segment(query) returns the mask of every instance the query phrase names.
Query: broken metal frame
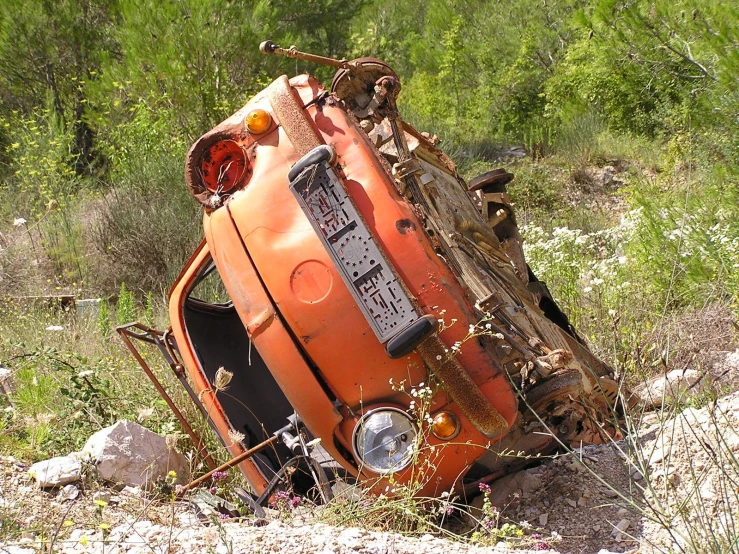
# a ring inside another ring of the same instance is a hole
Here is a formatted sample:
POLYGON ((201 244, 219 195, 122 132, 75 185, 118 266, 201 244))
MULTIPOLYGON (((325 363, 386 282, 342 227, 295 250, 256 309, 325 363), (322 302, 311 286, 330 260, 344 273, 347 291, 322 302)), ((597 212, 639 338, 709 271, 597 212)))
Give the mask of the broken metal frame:
POLYGON ((190 398, 198 410, 208 422, 212 426, 206 410, 187 380, 182 363, 178 362, 177 347, 171 335, 171 329, 162 331, 148 327, 138 322, 134 322, 119 326, 115 329, 167 405, 172 411, 193 442, 198 452, 202 453, 206 465, 212 470, 216 469, 216 464, 203 442, 202 438, 198 437, 186 418, 174 402, 132 341, 133 339, 156 346, 175 375, 187 392, 190 398))
MULTIPOLYGON (((133 322, 115 328, 127 347, 192 440, 198 452, 202 453, 210 471, 177 490, 178 497, 206 481, 216 472, 230 469, 280 440, 285 440, 285 434, 292 430, 297 430, 299 422, 296 416, 287 419, 291 422, 266 440, 234 457, 218 467, 200 438, 196 433, 133 343, 132 339, 156 346, 200 413, 218 435, 218 431, 214 427, 203 404, 187 380, 183 364, 179 360, 177 346, 171 334, 171 328, 166 331, 157 330, 137 322, 133 322)), ((260 507, 268 500, 279 480, 280 473, 278 473, 263 494, 257 499, 249 503, 260 507)), ((326 483, 315 474, 315 468, 311 467, 311 472, 325 502, 332 496, 330 488, 326 488, 326 483)), ((304 454, 309 459, 309 455, 302 441, 293 441, 300 450, 301 446, 304 454)), ((300 456, 291 459, 283 467, 283 471, 291 464, 295 465, 300 456)))

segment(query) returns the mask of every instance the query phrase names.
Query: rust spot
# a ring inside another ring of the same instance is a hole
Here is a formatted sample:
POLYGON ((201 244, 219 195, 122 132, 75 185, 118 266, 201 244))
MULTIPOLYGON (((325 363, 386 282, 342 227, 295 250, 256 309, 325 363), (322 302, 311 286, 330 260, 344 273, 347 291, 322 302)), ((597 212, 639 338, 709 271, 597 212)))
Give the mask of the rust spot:
POLYGON ((311 341, 312 337, 308 335, 304 335, 300 337, 304 344, 308 344, 311 341))
POLYGON ((358 139, 356 138, 354 138, 353 141, 354 145, 358 145, 359 143, 358 139))
POLYGON ((409 219, 401 219, 395 222, 395 226, 399 233, 405 235, 407 230, 410 229, 415 232, 417 226, 409 219))

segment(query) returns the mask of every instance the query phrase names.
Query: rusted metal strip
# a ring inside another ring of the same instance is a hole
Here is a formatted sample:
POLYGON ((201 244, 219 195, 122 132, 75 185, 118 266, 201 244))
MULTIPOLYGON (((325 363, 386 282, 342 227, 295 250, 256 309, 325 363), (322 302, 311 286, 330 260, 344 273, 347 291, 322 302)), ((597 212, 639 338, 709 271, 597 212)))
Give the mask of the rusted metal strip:
POLYGON ((266 90, 268 98, 280 124, 297 152, 301 157, 323 143, 310 123, 301 105, 296 98, 286 76, 283 75, 274 81, 266 90))
POLYGON ((216 471, 224 471, 233 467, 246 460, 260 451, 276 442, 279 438, 276 434, 268 439, 252 448, 235 457, 218 467, 213 469, 207 473, 178 490, 178 495, 182 495, 189 490, 201 484, 211 477, 216 471))
POLYGON ((117 327, 116 330, 119 334, 127 347, 137 361, 168 406, 172 411, 193 442, 198 452, 204 456, 204 459, 209 468, 213 468, 217 465, 210 455, 202 440, 194 431, 185 417, 175 404, 147 363, 140 354, 131 341, 131 337, 156 345, 156 341, 153 338, 152 333, 162 334, 159 332, 137 323, 133 323, 117 327), (130 328, 136 328, 147 334, 143 335, 132 332, 130 328))
POLYGON ((447 394, 457 405, 462 412, 478 430, 488 438, 492 439, 500 436, 508 430, 509 424, 492 405, 452 353, 447 352, 449 351, 436 333, 419 345, 416 350, 421 356, 431 372, 440 380, 447 394))

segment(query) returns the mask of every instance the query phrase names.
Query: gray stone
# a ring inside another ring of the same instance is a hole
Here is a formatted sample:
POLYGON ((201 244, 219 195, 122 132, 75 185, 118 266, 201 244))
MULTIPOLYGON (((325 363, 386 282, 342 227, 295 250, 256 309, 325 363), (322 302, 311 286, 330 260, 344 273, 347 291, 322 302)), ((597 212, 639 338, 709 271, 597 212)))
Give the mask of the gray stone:
POLYGON ((80 480, 82 468, 80 461, 67 456, 53 458, 33 464, 28 472, 36 481, 39 486, 43 488, 59 486, 65 485, 80 480))
POLYGON ((72 500, 76 499, 79 495, 79 489, 75 485, 69 484, 64 486, 60 492, 58 496, 59 500, 63 502, 65 501, 72 500))
POLYGON ((613 530, 612 533, 614 535, 622 534, 624 532, 628 529, 630 525, 630 521, 629 520, 624 518, 620 520, 613 530))
POLYGON ((176 474, 176 482, 181 483, 189 482, 190 473, 186 458, 180 453, 168 446, 165 438, 135 423, 123 420, 92 435, 88 440, 80 454, 85 459, 89 459, 97 464, 98 473, 104 480, 121 485, 148 488, 156 481, 164 478, 173 470, 176 474))
POLYGON ((110 491, 104 490, 97 492, 93 494, 93 501, 100 501, 104 502, 108 504, 111 502, 111 495, 110 491))
POLYGON ((636 389, 635 392, 646 407, 651 408, 657 408, 661 407, 664 401, 673 401, 680 398, 683 395, 700 380, 701 375, 698 371, 690 369, 684 370, 673 370, 660 377, 654 379, 636 389))

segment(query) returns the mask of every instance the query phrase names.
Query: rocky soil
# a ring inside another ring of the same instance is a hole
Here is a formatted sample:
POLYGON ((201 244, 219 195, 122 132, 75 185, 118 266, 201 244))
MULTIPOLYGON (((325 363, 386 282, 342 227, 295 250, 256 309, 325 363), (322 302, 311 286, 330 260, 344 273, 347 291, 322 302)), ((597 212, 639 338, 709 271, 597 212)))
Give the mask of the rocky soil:
MULTIPOLYGON (((684 379, 677 379, 678 387, 658 382, 667 397, 673 387, 682 395, 658 411, 635 416, 633 432, 626 440, 607 445, 583 447, 493 483, 490 500, 500 512, 499 527, 507 522, 512 533, 507 537, 493 537, 478 528, 479 540, 473 542, 469 516, 453 519, 452 528, 462 536, 457 540, 429 535, 416 537, 360 528, 362 521, 353 521, 354 527, 331 527, 331 517, 321 510, 271 511, 271 520, 222 520, 213 512, 209 517, 190 502, 173 501, 168 491, 145 495, 139 488, 107 489, 90 481, 55 489, 40 490, 28 474, 29 466, 12 458, 0 458, 0 553, 62 552, 151 553, 178 552, 254 553, 299 552, 315 554, 446 553, 474 554, 552 550, 563 553, 650 552, 726 544, 727 537, 735 536, 739 503, 739 459, 739 392, 712 401, 696 386, 685 390, 684 379)), ((723 378, 735 382, 739 353, 730 353, 715 366, 723 378)), ((477 497, 468 510, 479 519, 482 497, 477 497)))

